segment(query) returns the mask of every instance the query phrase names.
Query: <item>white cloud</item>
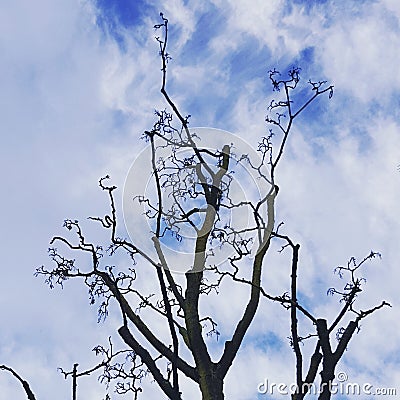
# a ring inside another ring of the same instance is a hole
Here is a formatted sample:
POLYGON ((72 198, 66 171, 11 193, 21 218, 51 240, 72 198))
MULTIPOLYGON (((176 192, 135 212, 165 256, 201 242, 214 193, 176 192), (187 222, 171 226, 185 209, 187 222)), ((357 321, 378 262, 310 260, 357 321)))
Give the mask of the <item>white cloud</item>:
POLYGON ((389 101, 391 95, 400 88, 397 70, 397 66, 399 62, 398 49, 400 39, 398 19, 380 1, 368 6, 362 7, 357 15, 348 14, 337 11, 334 22, 323 34, 324 38, 319 48, 318 55, 321 60, 326 75, 331 77, 335 80, 335 84, 343 90, 349 91, 356 97, 365 102, 375 100, 381 103, 389 101))

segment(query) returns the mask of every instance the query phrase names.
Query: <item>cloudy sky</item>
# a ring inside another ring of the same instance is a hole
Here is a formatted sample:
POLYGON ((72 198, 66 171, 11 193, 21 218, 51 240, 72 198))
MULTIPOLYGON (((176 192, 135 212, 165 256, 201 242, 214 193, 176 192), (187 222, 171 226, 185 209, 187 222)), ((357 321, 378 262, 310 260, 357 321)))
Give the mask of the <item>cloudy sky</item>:
MULTIPOLYGON (((293 65, 302 67, 302 81, 324 79, 336 85, 333 99, 322 98, 298 119, 276 178, 281 189, 277 203, 277 221, 285 221, 285 232, 301 244, 300 289, 315 315, 332 318, 338 299, 326 297, 326 288, 343 284, 332 270, 353 256, 361 259, 372 250, 382 252, 382 258, 367 265, 364 272, 367 282, 359 304, 364 309, 380 303, 385 298, 394 308, 382 310, 363 322, 361 331, 352 341, 340 367, 352 382, 373 384, 375 388, 395 387, 400 380, 400 362, 398 272, 400 173, 400 103, 400 6, 398 0, 294 0, 246 1, 242 0, 170 1, 102 0, 2 0, 0 10, 0 42, 1 214, 0 363, 14 367, 30 383, 39 400, 70 399, 70 381, 64 381, 56 367, 71 368, 76 361, 85 369, 96 361, 90 350, 99 343, 105 343, 118 318, 97 325, 96 309, 88 304, 87 289, 77 281, 52 290, 32 274, 39 265, 51 266, 46 252, 52 235, 61 234, 64 217, 82 220, 91 215, 103 215, 107 210, 106 199, 97 186, 97 180, 108 173, 121 190, 117 196, 119 203, 127 171, 145 144, 139 137, 154 124, 154 109, 166 107, 160 93, 160 64, 153 26, 162 10, 171 24, 170 49, 171 56, 169 90, 184 114, 192 114, 191 124, 227 130, 254 144, 267 130, 264 120, 271 93, 267 72, 274 67, 284 72, 293 65)), ((270 381, 291 383, 294 371, 287 367, 294 359, 288 345, 287 315, 279 307, 264 304, 226 383, 227 399, 266 399, 271 397, 257 393, 257 385, 267 377, 270 381)), ((284 258, 272 255, 268 287, 276 291, 287 274, 284 258)), ((0 374, 0 399, 26 399, 18 384, 4 372, 0 374)), ((228 334, 237 317, 229 294, 221 298, 221 328, 228 334)), ((80 399, 101 399, 105 389, 92 378, 79 380, 80 399)), ((155 384, 144 382, 149 393, 142 398, 161 398, 155 384)), ((186 384, 191 399, 200 398, 195 389, 186 384)), ((97 239, 98 230, 88 223, 87 232, 97 239)), ((217 353, 219 344, 211 343, 217 353)))

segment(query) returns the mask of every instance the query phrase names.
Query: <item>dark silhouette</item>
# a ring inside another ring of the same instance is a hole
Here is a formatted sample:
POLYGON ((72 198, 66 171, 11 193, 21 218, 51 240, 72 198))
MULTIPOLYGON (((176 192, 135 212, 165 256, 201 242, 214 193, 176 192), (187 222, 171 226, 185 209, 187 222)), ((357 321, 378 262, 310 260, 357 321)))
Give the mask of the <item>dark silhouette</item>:
POLYGON ((75 260, 64 257, 55 247, 50 249, 50 256, 55 264, 54 269, 38 268, 35 274, 44 276, 49 286, 62 285, 71 278, 82 280, 87 287, 92 303, 99 302, 99 320, 106 318, 112 301, 119 305, 121 325, 117 332, 127 347, 116 352, 110 337, 108 347, 97 346, 94 350, 103 360, 92 368, 79 372, 75 364, 73 371, 61 370, 65 377, 73 376, 73 392, 76 399, 76 380, 83 376, 101 370, 101 381, 108 384, 115 382, 115 392, 122 394, 131 392, 135 400, 142 391, 141 380, 149 373, 168 399, 187 399, 180 386, 180 377, 184 375, 197 384, 204 400, 224 400, 224 380, 234 362, 246 334, 257 312, 261 298, 277 303, 288 311, 291 324, 290 343, 295 354, 294 374, 297 388, 291 399, 299 400, 304 398, 320 372, 320 400, 331 399, 331 385, 335 377, 335 368, 364 317, 389 304, 385 302, 365 311, 356 309, 355 300, 362 290, 363 277, 359 275, 362 265, 380 254, 372 252, 360 262, 352 258, 346 266, 336 269, 345 282, 343 290, 330 289, 328 294, 339 295, 341 304, 333 323, 317 316, 298 301, 297 282, 300 246, 282 231, 282 225, 275 222, 275 208, 282 188, 277 187, 276 172, 281 162, 294 120, 320 95, 326 94, 332 97, 333 87, 324 81, 310 82, 310 95, 294 102, 292 95, 300 82, 300 68, 291 68, 286 79, 276 70, 269 71, 269 78, 280 99, 270 103, 266 122, 272 126, 267 136, 260 138, 257 151, 260 158, 254 159, 248 154, 235 154, 235 149, 229 142, 214 149, 203 146, 198 134, 189 128, 189 116, 185 116, 169 94, 167 88, 167 67, 170 57, 167 51, 168 21, 161 13, 161 22, 154 27, 162 34, 157 38, 162 65, 161 92, 169 108, 156 112, 157 122, 142 136, 148 141, 154 194, 138 193, 132 201, 142 205, 152 230, 150 241, 153 253, 141 247, 135 238, 127 239, 118 236, 117 212, 114 196, 115 186, 109 183, 108 175, 99 181, 100 188, 107 194, 110 205, 109 216, 91 218, 110 232, 110 242, 107 249, 86 239, 78 220, 65 220, 64 227, 76 233, 76 239, 67 239, 61 236, 53 237, 51 244, 58 242, 71 250, 88 254, 91 267, 76 265, 75 260), (211 335, 220 336, 216 321, 204 313, 199 300, 211 293, 225 290, 221 282, 229 281, 248 288, 248 300, 230 338, 225 341, 219 359, 213 361, 205 337, 211 335), (291 271, 288 277, 288 290, 283 294, 269 294, 262 285, 263 268, 272 240, 282 242, 282 251, 291 251, 291 271), (237 199, 234 187, 234 175, 237 164, 243 164, 256 179, 260 192, 257 200, 237 199), (193 235, 191 263, 182 275, 173 273, 180 258, 168 255, 165 249, 167 245, 179 251, 189 241, 183 229, 188 229, 193 235), (158 283, 158 292, 144 293, 137 284, 143 277, 143 269, 138 267, 146 264, 150 266, 158 283), (151 327, 152 318, 164 319, 170 340, 164 341, 151 327), (122 251, 128 255, 131 263, 112 266, 105 260, 105 255, 115 256, 122 251), (299 314, 304 315, 314 329, 305 338, 299 335, 299 314), (315 349, 310 360, 303 360, 301 343, 307 340, 315 342, 315 349), (231 215, 238 210, 243 215, 249 215, 249 221, 235 223, 231 215), (225 262, 213 263, 216 252, 222 252, 225 262), (337 343, 335 348, 332 338, 336 335, 337 343))

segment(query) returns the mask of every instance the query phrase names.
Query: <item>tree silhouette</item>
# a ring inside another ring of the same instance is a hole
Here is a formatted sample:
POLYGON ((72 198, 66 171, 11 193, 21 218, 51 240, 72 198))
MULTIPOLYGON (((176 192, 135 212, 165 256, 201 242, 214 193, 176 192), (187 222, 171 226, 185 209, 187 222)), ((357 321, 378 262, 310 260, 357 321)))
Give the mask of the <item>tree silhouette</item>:
MULTIPOLYGON (((87 287, 92 304, 99 301, 99 320, 106 318, 113 302, 119 306, 121 322, 118 333, 127 348, 115 350, 110 337, 108 347, 98 346, 93 351, 103 359, 91 369, 78 372, 76 363, 72 372, 61 370, 65 377, 73 377, 74 398, 76 398, 76 380, 100 370, 100 380, 108 385, 114 384, 115 391, 120 394, 132 393, 134 400, 141 396, 141 380, 149 374, 168 399, 187 399, 180 385, 183 374, 198 386, 203 400, 224 399, 224 379, 234 363, 239 350, 257 312, 261 299, 274 302, 287 310, 290 321, 290 343, 295 355, 294 375, 297 388, 291 399, 299 400, 305 398, 320 372, 320 400, 331 399, 336 367, 362 319, 388 304, 384 301, 371 309, 359 310, 354 303, 362 290, 362 266, 380 254, 372 251, 358 263, 353 257, 347 265, 338 267, 336 271, 345 283, 342 290, 331 288, 327 293, 340 296, 340 306, 333 322, 315 315, 298 300, 298 269, 300 248, 274 219, 279 190, 277 175, 294 121, 318 97, 325 94, 332 98, 333 86, 324 81, 309 81, 310 94, 295 97, 300 80, 300 68, 292 68, 285 79, 277 70, 269 70, 269 78, 279 99, 271 102, 266 122, 271 127, 266 136, 260 138, 256 151, 257 156, 239 152, 233 141, 211 147, 202 143, 201 131, 189 127, 190 114, 185 116, 167 91, 167 68, 170 58, 167 48, 168 38, 168 20, 161 13, 161 22, 155 26, 162 66, 161 91, 167 105, 166 109, 156 111, 156 121, 151 129, 144 132, 143 138, 148 142, 148 158, 151 189, 130 197, 127 207, 143 207, 151 232, 148 243, 141 245, 147 238, 142 226, 143 237, 129 229, 130 238, 118 236, 118 214, 114 194, 117 188, 109 182, 109 176, 100 179, 99 186, 108 196, 110 211, 106 217, 90 217, 110 233, 110 241, 107 247, 95 244, 87 239, 78 221, 66 219, 63 226, 76 234, 75 240, 55 235, 50 245, 63 244, 67 249, 88 255, 90 262, 77 265, 76 259, 67 257, 55 247, 48 249, 55 268, 39 267, 35 275, 43 275, 51 288, 73 278, 82 280, 87 287), (248 289, 248 301, 217 359, 212 358, 206 336, 220 337, 217 322, 201 306, 209 294, 219 293, 212 301, 229 294, 231 285, 239 285, 248 289), (290 252, 291 262, 287 291, 282 294, 270 294, 261 283, 266 272, 264 266, 273 240, 281 244, 281 252, 290 252), (315 341, 314 350, 309 360, 303 360, 302 346, 303 341, 315 341), (140 283, 151 273, 158 290, 146 293, 140 283), (246 182, 244 191, 237 190, 236 183, 247 174, 256 187, 248 187, 246 182), (164 340, 165 332, 155 332, 153 320, 163 320, 170 338, 164 340), (304 320, 313 328, 308 334, 301 337, 299 324, 304 320), (107 262, 106 255, 115 258, 116 264, 112 266, 107 262), (122 254, 128 255, 128 261, 121 262, 122 254)), ((29 398, 35 399, 28 386, 23 385, 29 398)), ((134 175, 133 180, 142 180, 143 176, 134 175)))

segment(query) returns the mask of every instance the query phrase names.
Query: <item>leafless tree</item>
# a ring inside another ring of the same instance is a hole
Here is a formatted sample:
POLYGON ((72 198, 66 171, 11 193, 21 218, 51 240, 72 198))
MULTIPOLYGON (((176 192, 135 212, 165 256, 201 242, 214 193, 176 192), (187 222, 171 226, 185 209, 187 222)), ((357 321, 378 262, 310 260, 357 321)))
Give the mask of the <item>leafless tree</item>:
POLYGON ((300 81, 300 68, 292 68, 285 78, 276 70, 269 71, 269 78, 279 99, 271 102, 266 120, 270 127, 268 134, 260 138, 257 150, 259 156, 256 160, 248 154, 237 154, 230 142, 214 149, 202 145, 200 134, 189 127, 189 115, 184 115, 167 90, 167 68, 170 57, 167 50, 168 34, 168 21, 161 13, 161 22, 154 27, 160 34, 157 39, 162 66, 161 91, 167 108, 156 112, 156 121, 151 129, 144 132, 144 139, 148 142, 152 193, 138 193, 131 201, 142 206, 151 227, 151 252, 148 245, 143 247, 138 237, 122 238, 118 235, 117 209, 114 195, 117 188, 109 182, 109 176, 100 179, 99 186, 108 196, 110 211, 106 217, 91 217, 111 234, 108 248, 93 243, 87 239, 79 222, 75 220, 66 220, 63 226, 77 235, 75 240, 56 235, 50 244, 60 243, 69 250, 85 254, 90 258, 90 266, 80 265, 53 246, 49 251, 55 265, 51 270, 43 266, 37 269, 36 275, 44 275, 49 286, 62 285, 71 278, 82 280, 87 287, 92 303, 99 302, 99 320, 106 317, 113 302, 119 306, 121 323, 118 333, 126 345, 124 349, 114 350, 110 337, 108 347, 97 346, 94 350, 103 360, 97 365, 82 372, 61 370, 65 377, 73 376, 76 398, 76 379, 99 370, 103 381, 108 385, 113 384, 117 393, 131 393, 136 400, 142 391, 141 382, 146 375, 150 375, 169 399, 179 400, 187 398, 179 383, 184 375, 198 385, 203 400, 224 399, 224 379, 231 368, 262 300, 271 301, 287 310, 291 325, 290 343, 295 355, 294 375, 297 388, 291 399, 303 400, 320 373, 320 400, 331 399, 331 385, 335 377, 335 369, 362 319, 388 304, 384 302, 368 310, 358 310, 355 302, 363 288, 362 265, 380 255, 374 251, 358 263, 354 258, 336 270, 346 283, 342 290, 331 288, 329 294, 340 296, 340 307, 333 322, 316 315, 298 301, 298 269, 300 245, 282 232, 283 226, 275 221, 275 209, 280 190, 277 183, 277 170, 281 163, 294 121, 318 97, 325 94, 332 98, 333 86, 324 81, 309 81, 310 92, 307 98, 302 95, 293 100, 300 81), (230 338, 225 341, 219 359, 212 359, 206 335, 219 335, 216 321, 201 308, 200 299, 224 290, 226 281, 247 288, 249 297, 230 338), (270 294, 262 285, 265 264, 272 241, 281 242, 281 251, 291 253, 291 269, 285 294, 270 294), (257 199, 238 198, 234 187, 236 167, 243 164, 256 178, 259 191, 257 199), (183 274, 173 273, 180 258, 167 254, 165 242, 179 251, 192 245, 191 264, 183 274), (146 265, 150 266, 158 289, 152 293, 144 293, 140 284, 146 265), (168 328, 169 340, 165 341, 150 327, 153 318, 162 318, 168 328), (128 255, 129 264, 109 266, 104 255, 119 257, 121 252, 128 255), (315 349, 309 360, 303 360, 302 342, 315 341, 315 349), (308 320, 311 331, 300 336, 299 321, 308 320), (250 221, 234 220, 229 217, 235 212, 250 216, 250 221), (214 262, 218 252, 223 254, 224 262, 214 262), (186 230, 192 232, 192 243, 185 235, 186 230))

